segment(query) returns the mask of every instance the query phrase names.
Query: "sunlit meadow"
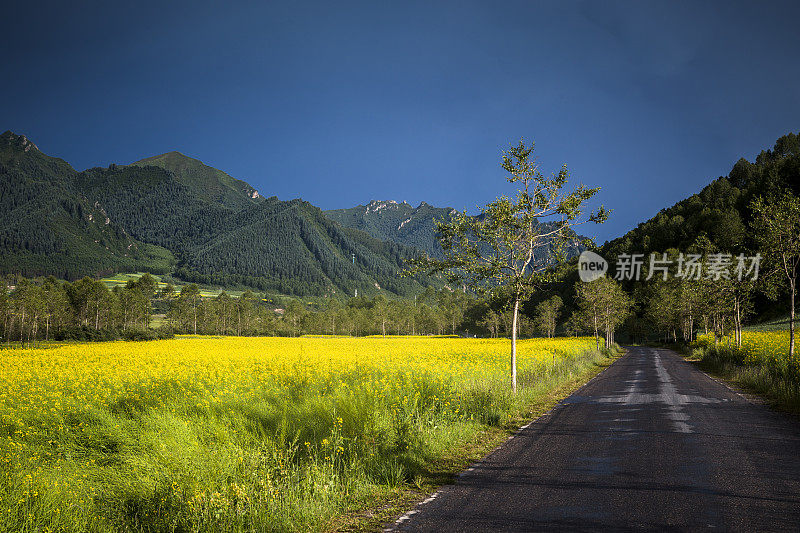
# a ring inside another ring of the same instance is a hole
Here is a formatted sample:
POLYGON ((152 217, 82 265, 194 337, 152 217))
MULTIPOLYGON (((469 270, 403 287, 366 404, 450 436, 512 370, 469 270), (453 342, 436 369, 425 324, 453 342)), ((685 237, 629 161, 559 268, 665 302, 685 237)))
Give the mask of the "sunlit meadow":
POLYGON ((186 337, 163 341, 72 344, 44 349, 4 350, 0 355, 0 529, 11 531, 167 531, 245 531, 326 529, 340 513, 370 505, 377 495, 422 481, 430 465, 455 446, 475 438, 484 427, 501 425, 524 412, 539 396, 590 366, 600 355, 591 351, 594 339, 535 339, 519 341, 520 395, 508 392, 508 340, 421 337, 359 338, 242 338, 186 337))
POLYGON ((793 358, 789 358, 789 332, 785 330, 775 331, 743 331, 741 347, 736 347, 734 340, 730 337, 725 337, 715 344, 713 335, 703 335, 695 342, 694 353, 701 356, 709 369, 732 379, 754 391, 765 395, 779 407, 800 413, 800 359, 796 353, 793 358))

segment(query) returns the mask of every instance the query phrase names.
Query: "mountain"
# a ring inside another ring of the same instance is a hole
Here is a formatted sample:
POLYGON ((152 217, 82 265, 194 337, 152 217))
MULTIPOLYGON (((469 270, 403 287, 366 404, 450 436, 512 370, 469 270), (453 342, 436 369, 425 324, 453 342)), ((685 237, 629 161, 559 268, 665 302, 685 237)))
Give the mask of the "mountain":
POLYGON ((419 253, 412 248, 376 239, 363 232, 343 227, 329 220, 319 209, 301 200, 281 201, 276 198, 262 198, 251 186, 189 157, 173 152, 125 166, 112 164, 107 168, 94 168, 78 173, 64 161, 44 155, 25 138, 10 133, 4 134, 0 160, 0 173, 3 231, 0 236, 0 272, 21 272, 24 265, 32 265, 25 274, 51 274, 71 278, 103 272, 142 270, 174 273, 183 280, 224 285, 246 285, 262 290, 301 295, 372 293, 382 290, 404 295, 432 280, 399 278, 404 259, 419 253))
POLYGON ((0 272, 17 273, 28 276, 51 274, 65 278, 74 278, 87 274, 101 274, 122 270, 134 271, 146 268, 153 272, 162 273, 171 269, 176 261, 171 253, 165 249, 135 239, 121 226, 109 218, 103 206, 83 195, 75 183, 79 173, 63 160, 48 156, 24 136, 7 131, 0 136, 0 272))
POLYGON ((222 171, 209 166, 198 160, 184 155, 176 151, 142 159, 131 164, 140 167, 152 166, 159 167, 172 172, 178 182, 193 190, 195 196, 203 200, 236 209, 242 208, 253 203, 257 203, 263 199, 255 188, 245 182, 234 178, 222 171))
POLYGON ((360 205, 352 208, 325 211, 325 215, 343 226, 363 231, 378 239, 414 247, 432 256, 441 257, 442 251, 434 232, 434 219, 447 220, 454 211, 452 208, 438 208, 423 202, 415 208, 405 202, 399 203, 395 201, 373 201, 366 205, 360 205))
POLYGON ((747 230, 747 226, 752 217, 749 206, 754 197, 788 189, 800 196, 800 136, 790 133, 778 139, 772 149, 762 151, 753 163, 741 158, 735 163, 727 176, 719 177, 696 194, 660 211, 657 215, 639 225, 624 235, 605 244, 601 253, 609 259, 624 253, 644 253, 647 257, 652 252, 663 252, 670 248, 685 251, 701 236, 707 237, 719 250, 732 253, 746 253, 756 249, 747 230))
POLYGON ((251 203, 237 210, 220 203, 211 202, 178 180, 173 173, 157 167, 119 166, 107 169, 99 168, 86 171, 79 176, 80 186, 90 198, 95 198, 135 237, 171 250, 179 260, 175 273, 184 280, 221 285, 242 285, 289 294, 318 295, 338 292, 352 295, 357 288, 364 295, 381 288, 403 295, 417 285, 413 280, 397 279, 403 260, 417 251, 392 243, 384 243, 362 232, 344 228, 328 220, 319 209, 301 200, 281 201, 274 197, 251 203))
MULTIPOLYGON (((416 208, 405 202, 399 203, 395 201, 372 201, 366 205, 361 205, 351 208, 325 211, 325 215, 343 226, 363 231, 381 240, 385 240, 416 248, 434 257, 441 258, 444 254, 436 238, 434 220, 447 221, 452 213, 457 212, 451 207, 435 207, 422 201, 416 208)), ((584 249, 577 244, 568 247, 566 251, 568 256, 578 255, 584 249)), ((543 234, 555 228, 552 222, 540 223, 543 234)), ((575 235, 576 242, 585 238, 575 235)), ((547 245, 547 253, 551 251, 547 245)))

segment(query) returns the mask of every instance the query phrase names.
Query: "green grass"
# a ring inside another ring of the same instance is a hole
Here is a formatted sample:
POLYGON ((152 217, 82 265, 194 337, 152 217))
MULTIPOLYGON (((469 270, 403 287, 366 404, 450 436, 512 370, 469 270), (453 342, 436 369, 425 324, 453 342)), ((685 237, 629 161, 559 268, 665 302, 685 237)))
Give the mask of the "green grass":
POLYGON ((789 361, 780 369, 766 360, 745 359, 735 348, 721 344, 717 346, 711 345, 702 345, 691 347, 687 354, 700 368, 712 375, 727 381, 744 390, 762 397, 774 408, 786 412, 800 414, 800 376, 797 361, 789 361))
POLYGON ((543 412, 609 363, 611 354, 589 351, 542 362, 519 375, 520 392, 513 396, 504 382, 478 382, 467 385, 440 380, 435 374, 384 373, 388 387, 382 392, 360 384, 377 378, 354 372, 313 379, 299 375, 264 384, 255 402, 217 391, 216 402, 202 402, 209 392, 199 384, 171 381, 147 383, 131 388, 111 403, 64 396, 65 414, 57 416, 47 406, 28 406, 21 418, 0 420, 0 531, 314 531, 373 529, 396 515, 500 443, 520 425, 543 412), (441 397, 458 402, 458 410, 441 408, 441 397))
MULTIPOLYGON (((788 313, 781 317, 756 324, 747 325, 742 328, 745 331, 783 331, 788 330, 790 321, 788 313)), ((796 329, 800 329, 800 324, 796 323, 796 329)))
MULTIPOLYGON (((136 271, 135 273, 121 273, 100 279, 110 290, 117 286, 125 286, 130 281, 136 281, 145 273, 136 271)), ((200 295, 205 298, 213 298, 219 295, 224 290, 229 296, 238 297, 245 291, 239 290, 230 290, 217 287, 200 286, 200 295)), ((168 284, 163 281, 161 276, 153 275, 157 282, 158 289, 161 289, 168 284)), ((173 283, 173 287, 175 287, 176 293, 180 293, 180 291, 186 283, 173 283)))

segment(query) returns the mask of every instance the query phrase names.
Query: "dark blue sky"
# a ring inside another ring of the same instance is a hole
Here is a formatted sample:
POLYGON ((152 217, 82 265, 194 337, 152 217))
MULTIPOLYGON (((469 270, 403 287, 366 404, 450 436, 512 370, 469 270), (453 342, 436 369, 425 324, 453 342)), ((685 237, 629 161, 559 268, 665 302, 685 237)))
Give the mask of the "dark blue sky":
POLYGON ((509 191, 499 167, 501 149, 521 137, 535 140, 540 164, 548 173, 567 163, 576 181, 604 188, 598 197, 615 212, 607 225, 586 232, 602 241, 616 236, 727 172, 741 155, 750 159, 788 131, 800 131, 799 3, 793 2, 404 2, 254 2, 226 4, 116 2, 4 3, 0 26, 2 130, 26 134, 45 152, 65 159, 78 169, 132 161, 174 149, 193 156, 282 199, 301 197, 325 209, 348 207, 378 198, 471 209, 509 191))

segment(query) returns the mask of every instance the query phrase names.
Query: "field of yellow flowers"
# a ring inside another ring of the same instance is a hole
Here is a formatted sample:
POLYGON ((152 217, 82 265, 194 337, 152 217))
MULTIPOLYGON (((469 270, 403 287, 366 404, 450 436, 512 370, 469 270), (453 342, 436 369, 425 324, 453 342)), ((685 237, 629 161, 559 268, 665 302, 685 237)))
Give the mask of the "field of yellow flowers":
POLYGON ((591 353, 594 339, 536 339, 519 341, 520 394, 513 396, 508 391, 509 340, 440 337, 294 338, 181 337, 162 341, 71 344, 49 348, 0 351, 0 531, 114 531, 127 530, 214 531, 323 529, 335 515, 359 507, 381 492, 419 481, 426 466, 488 425, 499 425, 519 414, 539 395, 592 364, 600 355, 591 353))
MULTIPOLYGON (((742 342, 740 347, 735 346, 733 338, 729 336, 720 340, 719 348, 727 351, 741 363, 748 365, 762 365, 773 368, 779 371, 786 370, 790 366, 789 353, 789 332, 785 330, 780 331, 742 331, 742 342)), ((714 344, 714 338, 712 334, 699 336, 696 345, 711 348, 714 344)))
POLYGON ((764 395, 783 409, 800 412, 800 358, 796 352, 794 357, 789 357, 789 332, 785 330, 773 331, 743 331, 741 347, 737 347, 731 337, 725 337, 715 344, 713 335, 701 335, 695 342, 695 354, 700 355, 707 368, 737 382, 753 391, 764 395))

